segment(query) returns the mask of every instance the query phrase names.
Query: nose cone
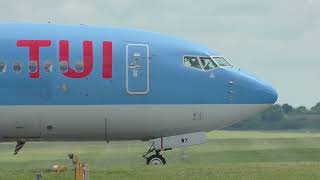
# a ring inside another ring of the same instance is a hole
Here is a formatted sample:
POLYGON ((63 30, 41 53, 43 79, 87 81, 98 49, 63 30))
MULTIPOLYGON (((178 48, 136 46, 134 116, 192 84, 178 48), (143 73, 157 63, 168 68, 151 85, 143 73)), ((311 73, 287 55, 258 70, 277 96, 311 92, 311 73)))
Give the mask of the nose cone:
POLYGON ((276 90, 270 85, 268 83, 257 81, 255 87, 255 89, 253 91, 253 96, 257 98, 257 103, 266 104, 273 104, 277 101, 278 97, 278 94, 276 90))
POLYGON ((238 71, 237 73, 238 75, 238 84, 234 86, 237 91, 238 103, 247 104, 273 104, 277 101, 278 97, 278 94, 276 90, 268 83, 250 74, 238 71))

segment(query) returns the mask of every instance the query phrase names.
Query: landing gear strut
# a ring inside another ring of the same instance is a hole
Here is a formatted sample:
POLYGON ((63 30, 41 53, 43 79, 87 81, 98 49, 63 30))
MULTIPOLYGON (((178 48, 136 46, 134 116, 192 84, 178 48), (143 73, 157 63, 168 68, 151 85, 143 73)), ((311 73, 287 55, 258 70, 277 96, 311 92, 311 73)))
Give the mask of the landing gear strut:
POLYGON ((24 146, 26 142, 21 140, 17 140, 16 145, 14 152, 14 155, 17 155, 19 152, 24 146))
POLYGON ((166 161, 164 157, 160 154, 161 150, 156 150, 153 142, 149 149, 143 156, 146 160, 146 164, 149 165, 165 165, 166 163, 166 161), (154 152, 156 153, 150 156, 148 156, 148 155, 153 152, 154 152))

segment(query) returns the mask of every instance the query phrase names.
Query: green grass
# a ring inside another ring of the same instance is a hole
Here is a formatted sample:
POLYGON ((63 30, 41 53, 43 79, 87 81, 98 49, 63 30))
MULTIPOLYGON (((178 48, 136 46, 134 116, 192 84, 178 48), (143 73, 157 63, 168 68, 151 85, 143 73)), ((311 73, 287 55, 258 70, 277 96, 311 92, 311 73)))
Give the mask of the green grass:
POLYGON ((163 167, 147 167, 141 155, 147 149, 149 144, 146 142, 112 142, 108 144, 101 142, 69 143, 28 143, 18 156, 12 156, 13 150, 15 144, 11 143, 0 144, 0 180, 33 180, 36 172, 42 172, 44 175, 44 180, 56 180, 73 179, 73 175, 71 162, 66 155, 71 152, 79 153, 82 161, 88 163, 92 180, 108 179, 115 180, 121 179, 140 180, 146 179, 151 180, 171 180, 176 179, 180 180, 191 179, 195 180, 228 179, 241 179, 245 180, 252 179, 275 179, 320 179, 320 133, 316 132, 312 133, 300 132, 259 132, 251 131, 247 132, 229 131, 216 131, 208 134, 209 140, 207 144, 185 148, 177 149, 165 152, 164 155, 167 159, 168 165, 163 167), (50 171, 51 167, 56 164, 68 165, 69 171, 59 174, 50 171))

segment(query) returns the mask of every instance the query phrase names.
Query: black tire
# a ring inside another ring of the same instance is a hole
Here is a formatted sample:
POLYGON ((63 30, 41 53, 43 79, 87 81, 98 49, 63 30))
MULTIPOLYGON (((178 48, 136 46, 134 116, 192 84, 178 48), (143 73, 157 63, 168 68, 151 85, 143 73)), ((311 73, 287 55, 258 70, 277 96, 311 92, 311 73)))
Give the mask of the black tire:
POLYGON ((162 155, 153 155, 149 157, 148 156, 146 164, 149 165, 165 165, 166 163, 165 157, 164 159, 162 155))

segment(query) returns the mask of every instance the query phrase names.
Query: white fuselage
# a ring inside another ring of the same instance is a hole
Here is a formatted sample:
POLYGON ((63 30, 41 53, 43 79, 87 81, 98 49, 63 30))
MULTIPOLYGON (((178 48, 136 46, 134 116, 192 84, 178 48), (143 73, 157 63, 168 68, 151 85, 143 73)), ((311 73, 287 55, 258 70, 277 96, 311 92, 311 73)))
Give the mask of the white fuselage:
POLYGON ((101 105, 57 106, 4 106, 0 107, 0 112, 2 119, 0 130, 1 141, 6 141, 19 138, 37 140, 68 140, 72 141, 99 140, 109 141, 118 140, 149 140, 157 137, 179 135, 194 132, 209 131, 223 128, 248 117, 269 107, 267 104, 255 105, 257 104, 247 105, 226 104, 224 105, 101 105))

